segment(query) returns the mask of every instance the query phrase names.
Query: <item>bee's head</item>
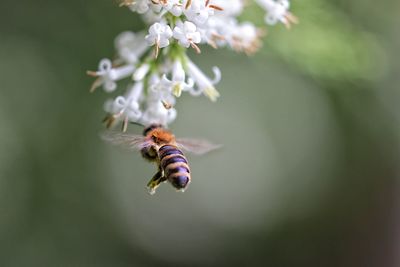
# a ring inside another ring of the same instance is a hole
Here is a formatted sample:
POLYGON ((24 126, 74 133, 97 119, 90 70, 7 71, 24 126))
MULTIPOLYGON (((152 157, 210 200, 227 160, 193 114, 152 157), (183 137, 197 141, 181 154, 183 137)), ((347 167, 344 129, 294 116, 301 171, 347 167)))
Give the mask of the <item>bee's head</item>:
POLYGON ((190 181, 188 177, 184 175, 180 175, 178 176, 174 176, 169 178, 169 180, 173 187, 178 190, 183 190, 188 186, 189 182, 190 181))
POLYGON ((164 129, 162 128, 164 128, 163 125, 159 124, 152 124, 144 128, 143 135, 146 136, 152 131, 158 128, 164 129))

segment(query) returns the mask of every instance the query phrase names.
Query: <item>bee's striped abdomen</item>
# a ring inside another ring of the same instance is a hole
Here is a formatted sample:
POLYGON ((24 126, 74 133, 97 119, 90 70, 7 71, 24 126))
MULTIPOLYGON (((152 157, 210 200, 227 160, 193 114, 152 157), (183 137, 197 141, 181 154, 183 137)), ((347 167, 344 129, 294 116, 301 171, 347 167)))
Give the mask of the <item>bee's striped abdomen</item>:
POLYGON ((175 188, 180 189, 184 189, 190 181, 190 169, 187 161, 181 150, 175 146, 171 145, 163 145, 159 150, 160 166, 164 172, 164 176, 168 179, 175 188))

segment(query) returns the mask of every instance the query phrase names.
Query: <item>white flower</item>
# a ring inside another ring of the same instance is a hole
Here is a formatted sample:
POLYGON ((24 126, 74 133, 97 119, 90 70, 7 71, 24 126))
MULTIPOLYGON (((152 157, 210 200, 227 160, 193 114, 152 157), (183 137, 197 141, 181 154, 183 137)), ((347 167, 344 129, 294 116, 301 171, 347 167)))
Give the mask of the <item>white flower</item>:
POLYGON ((147 44, 144 38, 144 34, 140 33, 136 34, 132 32, 126 31, 118 35, 115 40, 115 46, 119 56, 122 60, 128 63, 133 64, 137 63, 141 56, 145 53, 148 48, 147 44))
POLYGON ((237 23, 236 19, 231 17, 218 16, 214 16, 207 21, 207 27, 205 27, 205 31, 206 37, 202 36, 202 38, 205 38, 209 44, 215 47, 221 47, 226 45, 231 38, 232 34, 236 31, 237 23))
POLYGON ((289 28, 291 23, 297 23, 298 21, 296 17, 291 14, 288 10, 290 6, 290 2, 287 0, 280 0, 276 1, 272 0, 256 0, 260 6, 264 8, 267 12, 266 16, 265 17, 265 22, 270 25, 274 25, 278 22, 280 22, 284 24, 289 28))
POLYGON ((136 70, 133 75, 133 80, 138 81, 139 81, 143 80, 149 71, 150 69, 150 65, 146 63, 144 63, 138 68, 136 70))
POLYGON ((262 34, 252 23, 244 23, 236 26, 236 30, 232 34, 230 40, 230 44, 233 49, 239 52, 244 52, 247 54, 253 54, 261 47, 261 42, 260 38, 262 34))
POLYGON ((102 59, 99 64, 98 71, 94 72, 92 71, 88 71, 87 74, 94 77, 98 77, 93 84, 90 91, 94 91, 97 87, 102 86, 106 92, 111 92, 115 90, 117 86, 115 81, 125 78, 131 75, 135 71, 135 67, 131 65, 128 65, 116 68, 112 68, 112 62, 108 59, 102 59))
POLYGON ((179 21, 173 31, 173 37, 178 40, 178 43, 182 46, 187 48, 192 45, 192 46, 197 47, 195 44, 200 43, 201 39, 201 34, 197 30, 196 25, 191 22, 187 21, 183 22, 185 23, 180 22, 179 21))
MULTIPOLYGON (((182 92, 187 92, 194 96, 204 95, 213 101, 217 100, 219 93, 214 86, 221 80, 221 73, 217 67, 212 68, 215 78, 209 78, 187 57, 185 48, 193 47, 200 54, 199 44, 208 44, 215 48, 228 47, 236 51, 252 55, 261 45, 261 38, 262 32, 251 23, 247 22, 240 23, 238 19, 245 6, 246 0, 120 0, 120 4, 141 15, 147 29, 139 33, 123 32, 115 40, 115 46, 117 53, 117 58, 113 61, 104 58, 100 63, 97 71, 89 71, 88 74, 97 78, 92 87, 92 91, 101 85, 107 93, 116 90, 117 86, 116 81, 130 76, 134 83, 125 94, 120 94, 114 99, 107 101, 104 108, 109 113, 105 120, 107 127, 111 127, 114 123, 122 120, 123 131, 125 131, 129 121, 141 123, 147 125, 154 123, 159 123, 166 126, 176 118, 177 112, 174 108, 176 98, 181 96, 182 92), (150 52, 152 45, 155 50, 155 59, 150 52), (162 55, 158 57, 161 48, 165 48, 162 55)), ((284 23, 287 27, 298 21, 289 11, 289 0, 255 0, 266 11, 265 22, 269 24, 284 23)))
POLYGON ((140 14, 142 14, 146 13, 149 9, 149 1, 147 0, 135 0, 129 5, 128 5, 131 11, 136 12, 140 14))
POLYGON ((176 97, 180 97, 182 91, 186 91, 191 89, 194 85, 194 81, 192 79, 188 79, 188 82, 185 82, 185 72, 183 68, 182 64, 180 60, 176 60, 173 64, 172 71, 172 77, 170 81, 165 74, 162 79, 162 80, 167 86, 171 87, 172 94, 176 96, 176 97))
POLYGON ((180 2, 180 0, 153 0, 153 5, 155 6, 153 9, 153 11, 158 13, 161 12, 162 9, 169 12, 175 16, 178 17, 180 17, 182 13, 183 9, 182 5, 180 2))
POLYGON ((172 36, 172 31, 169 25, 164 24, 156 22, 149 29, 149 33, 145 38, 148 43, 150 46, 155 45, 160 48, 163 48, 169 45, 169 40, 172 36))
POLYGON ((153 23, 159 22, 163 20, 163 14, 157 13, 156 14, 153 10, 149 10, 149 11, 143 14, 142 13, 142 18, 145 24, 150 25, 155 24, 153 23))
POLYGON ((204 24, 197 27, 197 31, 200 33, 201 37, 201 43, 206 43, 212 46, 212 47, 216 48, 221 45, 217 42, 219 37, 224 38, 220 35, 219 30, 220 26, 221 28, 220 22, 222 22, 222 19, 216 16, 212 16, 214 17, 209 18, 207 22, 207 23, 204 24))
POLYGON ((161 80, 157 75, 154 75, 150 78, 149 85, 148 95, 146 99, 146 108, 141 119, 141 123, 145 125, 149 125, 154 123, 158 123, 163 125, 167 125, 175 119, 177 114, 176 110, 172 107, 168 109, 164 106, 164 103, 167 102, 172 105, 176 104, 175 103, 175 98, 171 94, 170 87, 161 80))
POLYGON ((180 17, 182 15, 183 11, 183 6, 180 2, 180 0, 170 0, 167 2, 171 3, 171 6, 166 9, 172 14, 177 17, 180 17))
POLYGON ((139 107, 139 99, 142 93, 143 89, 143 83, 139 82, 134 84, 132 88, 127 92, 125 96, 119 96, 114 99, 116 100, 106 101, 104 108, 106 112, 113 114, 115 118, 127 119, 130 121, 135 122, 141 118, 142 114, 139 107))
POLYGON ((140 120, 140 123, 144 125, 158 124, 167 125, 174 121, 176 119, 177 113, 176 109, 172 108, 170 109, 166 109, 162 103, 163 102, 149 102, 146 109, 143 114, 143 115, 140 120))
MULTIPOLYGON (((210 6, 206 5, 206 1, 204 0, 199 0, 195 1, 192 1, 192 2, 188 8, 183 11, 185 15, 188 19, 189 20, 197 25, 200 25, 205 23, 209 17, 210 16, 214 14, 214 9, 209 7, 210 6)), ((185 6, 187 4, 187 0, 186 2, 185 6)))
POLYGON ((197 90, 193 89, 189 91, 192 95, 198 95, 202 93, 208 97, 212 101, 216 101, 219 96, 220 96, 219 92, 215 89, 214 85, 218 83, 221 79, 221 73, 218 67, 213 67, 213 70, 215 77, 213 80, 210 80, 194 63, 189 60, 187 65, 188 69, 188 72, 190 76, 194 81, 197 87, 197 90))
POLYGON ((244 0, 213 0, 212 3, 217 6, 218 6, 223 9, 223 10, 220 14, 224 16, 237 16, 242 12, 244 4, 244 0))
POLYGON ((167 80, 162 79, 157 75, 152 75, 151 79, 150 77, 148 92, 149 92, 148 98, 148 101, 152 102, 167 103, 171 105, 175 105, 175 98, 172 94, 172 88, 167 80))
POLYGON ((156 1, 151 1, 151 6, 150 4, 151 10, 155 13, 160 13, 162 11, 163 7, 163 6, 159 0, 160 3, 156 3, 156 1))

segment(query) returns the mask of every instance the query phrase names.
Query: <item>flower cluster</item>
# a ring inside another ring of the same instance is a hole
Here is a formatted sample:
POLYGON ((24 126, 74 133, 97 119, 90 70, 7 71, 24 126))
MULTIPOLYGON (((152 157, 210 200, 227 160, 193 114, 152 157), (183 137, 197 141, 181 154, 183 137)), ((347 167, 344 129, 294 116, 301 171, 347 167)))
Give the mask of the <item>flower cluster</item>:
MULTIPOLYGON (((194 96, 204 95, 214 102, 220 96, 214 85, 221 80, 221 73, 217 67, 213 67, 214 78, 208 77, 187 55, 186 50, 192 48, 196 53, 201 53, 200 45, 207 44, 215 48, 227 47, 239 52, 252 54, 258 50, 261 45, 261 38, 263 31, 257 28, 251 22, 240 22, 237 18, 243 11, 245 0, 123 0, 120 6, 125 6, 134 12, 140 14, 149 27, 144 33, 123 32, 115 39, 115 45, 117 52, 117 58, 113 61, 106 59, 101 60, 97 71, 88 71, 88 74, 97 78, 93 84, 91 91, 101 86, 107 92, 114 92, 117 88, 117 81, 131 76, 132 83, 124 94, 105 102, 104 109, 108 114, 105 120, 109 128, 119 121, 123 122, 123 130, 126 130, 128 122, 139 123, 145 125, 156 123, 166 126, 176 118, 177 112, 174 107, 177 98, 184 92, 194 96)), ((289 28, 291 23, 297 23, 296 19, 289 11, 289 0, 256 0, 259 6, 266 11, 265 22, 271 25, 281 22, 289 28)))

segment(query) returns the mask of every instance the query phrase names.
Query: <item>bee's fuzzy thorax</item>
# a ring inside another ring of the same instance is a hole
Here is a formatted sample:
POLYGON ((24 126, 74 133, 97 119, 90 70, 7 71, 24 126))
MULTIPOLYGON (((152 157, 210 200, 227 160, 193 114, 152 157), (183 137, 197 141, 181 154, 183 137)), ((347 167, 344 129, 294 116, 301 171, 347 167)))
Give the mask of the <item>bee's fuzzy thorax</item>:
POLYGON ((157 143, 162 144, 171 143, 175 143, 175 136, 169 131, 165 129, 161 128, 157 128, 153 130, 149 133, 149 134, 153 140, 157 143))

